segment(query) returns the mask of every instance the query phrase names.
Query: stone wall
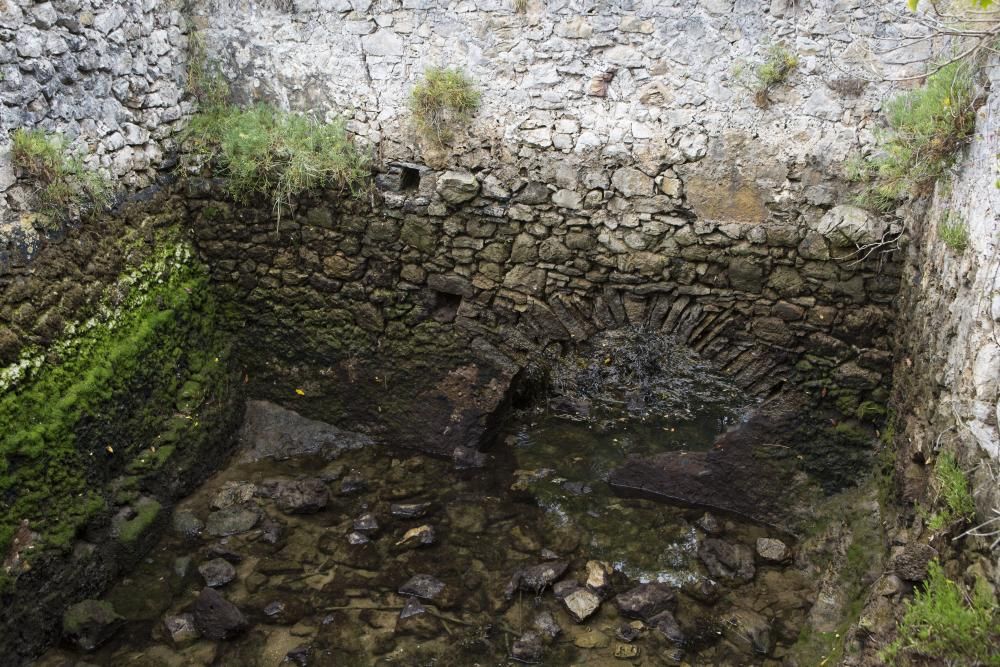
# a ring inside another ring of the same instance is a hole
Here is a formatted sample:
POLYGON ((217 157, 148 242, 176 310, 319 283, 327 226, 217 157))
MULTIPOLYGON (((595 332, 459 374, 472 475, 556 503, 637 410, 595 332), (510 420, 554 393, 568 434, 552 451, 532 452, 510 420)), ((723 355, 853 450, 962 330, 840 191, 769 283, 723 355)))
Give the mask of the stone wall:
POLYGON ((186 67, 187 27, 180 11, 182 2, 170 0, 59 0, 40 2, 33 0, 4 0, 0 5, 0 276, 14 266, 24 266, 45 242, 46 230, 35 229, 28 214, 32 184, 19 181, 10 159, 10 135, 16 128, 39 129, 62 133, 72 141, 72 150, 83 156, 88 167, 101 170, 127 189, 138 189, 152 184, 162 168, 172 165, 175 134, 192 107, 183 100, 186 67))
MULTIPOLYGON (((971 471, 981 518, 987 518, 1000 503, 1000 487, 996 461, 1000 460, 1000 223, 1000 190, 997 186, 1000 145, 1000 97, 993 93, 979 111, 974 138, 953 179, 940 185, 928 210, 914 214, 911 226, 915 235, 906 256, 905 274, 902 284, 895 389, 901 417, 901 457, 905 472, 906 496, 910 501, 923 498, 928 475, 927 463, 943 448, 957 451, 964 467, 971 471), (968 232, 968 248, 958 250, 948 247, 940 237, 939 226, 944 222, 964 225, 968 232)), ((995 91, 998 79, 996 64, 987 69, 995 91)))

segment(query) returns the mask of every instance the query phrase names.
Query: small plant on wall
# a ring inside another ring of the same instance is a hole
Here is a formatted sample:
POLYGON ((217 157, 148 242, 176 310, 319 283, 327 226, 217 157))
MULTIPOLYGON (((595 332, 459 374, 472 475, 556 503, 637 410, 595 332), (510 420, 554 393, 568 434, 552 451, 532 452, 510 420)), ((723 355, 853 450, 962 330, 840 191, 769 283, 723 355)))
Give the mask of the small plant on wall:
POLYGON ((451 141, 457 129, 468 124, 481 102, 481 95, 470 78, 461 69, 432 67, 425 70, 424 75, 413 88, 410 98, 410 107, 415 125, 421 137, 436 145, 441 146, 451 141))
POLYGON ((755 65, 742 64, 733 71, 733 77, 736 84, 751 91, 755 104, 761 108, 767 108, 771 105, 769 94, 776 87, 786 82, 799 63, 797 55, 780 45, 776 45, 769 48, 764 61, 755 65))
POLYGON ((99 172, 86 168, 82 156, 70 151, 67 139, 61 134, 21 128, 13 131, 11 155, 13 164, 20 171, 21 176, 34 184, 31 206, 49 224, 61 222, 107 206, 113 198, 114 188, 111 180, 99 172))
POLYGON ((940 222, 938 226, 938 235, 947 247, 958 253, 963 253, 968 246, 969 238, 968 226, 961 218, 949 216, 945 216, 940 222))

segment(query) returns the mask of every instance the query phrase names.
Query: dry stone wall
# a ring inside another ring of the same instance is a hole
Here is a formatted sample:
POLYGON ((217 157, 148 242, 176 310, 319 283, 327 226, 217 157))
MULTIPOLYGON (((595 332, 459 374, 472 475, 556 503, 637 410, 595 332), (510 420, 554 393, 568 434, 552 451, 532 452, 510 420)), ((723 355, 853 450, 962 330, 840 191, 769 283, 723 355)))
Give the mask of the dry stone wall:
POLYGON ((154 0, 5 0, 0 3, 0 275, 27 265, 44 244, 47 232, 34 227, 29 213, 32 184, 19 181, 10 157, 10 135, 17 127, 63 133, 72 143, 72 150, 83 156, 88 167, 98 169, 131 190, 154 184, 160 170, 173 164, 174 136, 192 107, 184 98, 187 39, 187 24, 181 13, 181 2, 154 0))

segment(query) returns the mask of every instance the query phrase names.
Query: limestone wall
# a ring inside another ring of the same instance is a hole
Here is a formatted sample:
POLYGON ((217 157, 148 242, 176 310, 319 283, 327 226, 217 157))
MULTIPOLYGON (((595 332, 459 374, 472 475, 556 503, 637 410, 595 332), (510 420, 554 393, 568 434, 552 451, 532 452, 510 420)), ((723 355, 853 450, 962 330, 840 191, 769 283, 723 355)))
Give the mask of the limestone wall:
MULTIPOLYGON (((1000 97, 993 93, 979 111, 975 135, 954 179, 939 186, 930 209, 910 222, 915 235, 908 252, 901 294, 898 361, 896 370, 898 402, 902 407, 903 438, 909 498, 918 498, 927 476, 923 462, 932 458, 939 447, 957 448, 967 469, 973 469, 978 504, 984 518, 1000 501, 996 461, 1000 459, 1000 218, 1000 190, 997 186, 1000 170, 1000 97), (949 248, 940 237, 939 226, 944 222, 964 225, 968 231, 968 247, 962 251, 949 248), (982 463, 983 456, 993 460, 992 469, 982 463)), ((987 69, 996 91, 999 69, 994 65, 987 69)))
POLYGON ((43 2, 32 0, 5 0, 0 3, 0 276, 27 263, 44 243, 45 230, 36 229, 23 214, 28 213, 32 185, 18 181, 10 157, 10 133, 18 127, 60 132, 73 141, 73 150, 86 157, 87 165, 105 172, 125 188, 133 190, 152 184, 163 167, 171 165, 173 138, 191 107, 183 99, 186 63, 187 28, 179 0, 59 0, 43 2))

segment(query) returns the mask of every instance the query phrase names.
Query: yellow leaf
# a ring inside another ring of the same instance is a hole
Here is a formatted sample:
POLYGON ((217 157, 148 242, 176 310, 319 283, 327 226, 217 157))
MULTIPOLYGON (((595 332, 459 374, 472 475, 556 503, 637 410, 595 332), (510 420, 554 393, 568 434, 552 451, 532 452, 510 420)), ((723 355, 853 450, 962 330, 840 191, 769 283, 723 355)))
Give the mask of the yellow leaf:
POLYGON ((304 390, 300 389, 301 388, 296 388, 295 391, 296 394, 300 396, 304 396, 305 394, 304 390))

